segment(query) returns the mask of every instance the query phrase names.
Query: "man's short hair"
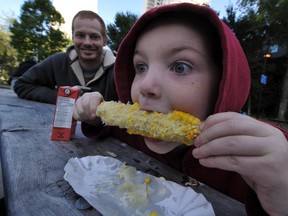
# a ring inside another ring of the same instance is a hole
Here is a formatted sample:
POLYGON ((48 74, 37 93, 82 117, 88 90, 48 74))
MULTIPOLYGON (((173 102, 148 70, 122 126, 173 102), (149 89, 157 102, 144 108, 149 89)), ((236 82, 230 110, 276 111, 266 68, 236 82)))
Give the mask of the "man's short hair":
POLYGON ((78 12, 74 17, 72 21, 72 35, 74 32, 74 22, 77 17, 85 19, 85 18, 92 19, 97 19, 100 23, 102 28, 101 33, 104 40, 105 41, 109 40, 108 39, 106 30, 106 26, 102 18, 96 13, 92 11, 86 10, 82 10, 78 12))

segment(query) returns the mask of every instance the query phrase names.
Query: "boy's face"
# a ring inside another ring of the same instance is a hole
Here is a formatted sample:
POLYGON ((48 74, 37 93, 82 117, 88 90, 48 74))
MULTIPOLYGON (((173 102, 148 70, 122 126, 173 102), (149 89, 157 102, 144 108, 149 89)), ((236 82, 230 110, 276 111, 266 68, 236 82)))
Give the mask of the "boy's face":
POLYGON ((81 62, 93 61, 95 64, 99 64, 100 61, 102 61, 103 52, 103 48, 106 44, 104 42, 103 37, 101 33, 102 27, 100 23, 97 19, 81 18, 77 17, 74 21, 74 31, 72 37, 75 47, 77 53, 81 62))
MULTIPOLYGON (((218 93, 218 89, 220 74, 209 52, 209 48, 200 33, 192 28, 188 25, 178 22, 167 24, 163 23, 147 30, 139 36, 136 46, 133 61, 136 75, 132 84, 131 95, 134 102, 139 102, 141 109, 149 111, 156 111, 166 113, 175 109, 192 114, 203 120, 213 112, 218 93)), ((158 153, 166 153, 182 144, 173 142, 166 142, 148 138, 145 138, 145 142, 150 149, 158 153)))

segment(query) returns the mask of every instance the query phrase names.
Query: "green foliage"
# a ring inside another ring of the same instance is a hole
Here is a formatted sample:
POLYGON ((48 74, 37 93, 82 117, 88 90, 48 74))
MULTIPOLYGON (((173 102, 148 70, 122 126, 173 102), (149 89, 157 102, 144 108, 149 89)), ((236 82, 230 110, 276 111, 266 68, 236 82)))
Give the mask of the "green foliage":
MULTIPOLYGON (((267 75, 269 75, 270 82, 265 87, 264 98, 266 103, 268 97, 268 103, 264 104, 264 103, 259 104, 266 110, 265 114, 268 114, 267 110, 271 109, 271 103, 276 107, 276 113, 278 108, 278 112, 277 118, 285 121, 285 117, 283 114, 287 112, 288 106, 288 69, 287 65, 288 55, 288 33, 287 29, 288 21, 288 15, 287 11, 288 5, 288 0, 242 0, 242 5, 248 6, 256 12, 258 20, 263 22, 265 26, 263 33, 264 36, 263 41, 264 52, 269 52, 269 48, 274 45, 278 45, 286 49, 285 55, 280 58, 274 59, 269 59, 269 63, 267 65, 267 75)), ((273 52, 272 55, 273 58, 273 52)))
POLYGON ((259 1, 259 11, 260 19, 263 19, 267 21, 267 24, 269 28, 267 28, 267 33, 273 44, 276 40, 278 44, 282 44, 287 42, 288 40, 288 33, 287 29, 288 23, 288 15, 287 11, 288 5, 288 1, 286 0, 273 0, 265 1, 261 0, 263 1, 259 1))
POLYGON ((264 66, 265 59, 263 55, 268 52, 271 45, 282 45, 288 41, 287 36, 287 30, 284 26, 288 26, 288 14, 286 11, 288 7, 288 0, 242 0, 237 9, 237 13, 231 5, 226 9, 227 16, 222 19, 232 29, 239 40, 247 57, 251 72, 252 81, 250 95, 251 105, 250 109, 254 115, 258 113, 258 105, 260 106, 261 114, 274 118, 277 114, 277 110, 281 101, 282 89, 284 76, 287 69, 287 55, 280 58, 272 59, 267 59, 266 66, 264 66), (267 85, 263 86, 260 82, 260 78, 263 73, 268 77, 267 85), (259 100, 261 93, 262 95, 262 101, 259 100), (241 15, 238 11, 242 11, 241 15))
POLYGON ((283 43, 287 43, 288 39, 288 32, 286 26, 288 26, 288 15, 287 11, 288 5, 288 0, 241 0, 241 6, 246 8, 247 12, 248 11, 254 10, 257 15, 258 21, 262 21, 265 25, 266 28, 264 33, 265 35, 265 42, 268 47, 272 44, 277 44, 282 45, 283 43))
POLYGON ((252 85, 251 83, 250 98, 252 107, 250 107, 255 114, 257 111, 257 103, 259 96, 261 85, 259 81, 262 72, 263 66, 263 41, 264 37, 263 32, 264 31, 263 24, 260 20, 258 20, 257 15, 253 10, 249 11, 246 15, 238 17, 236 15, 236 11, 231 4, 226 10, 227 14, 227 17, 224 17, 223 20, 233 31, 241 44, 247 58, 250 67, 251 73, 252 85))
POLYGON ((16 58, 17 52, 10 44, 10 36, 9 32, 4 25, 0 25, 0 83, 3 84, 7 84, 7 81, 10 75, 14 72, 16 68, 18 63, 16 58))
POLYGON ((263 32, 265 32, 265 24, 257 19, 257 14, 252 10, 247 13, 247 15, 236 18, 236 12, 231 4, 227 9, 227 17, 224 17, 223 20, 233 31, 241 44, 249 61, 254 64, 256 62, 260 59, 262 59, 263 53, 263 36, 264 38, 263 32))
POLYGON ((15 20, 12 24, 10 28, 11 34, 11 43, 15 48, 18 52, 18 56, 19 62, 29 58, 36 57, 40 61, 52 54, 56 52, 62 51, 69 44, 69 40, 65 34, 59 29, 64 20, 60 13, 55 9, 50 0, 28 0, 22 5, 21 10, 20 20, 15 20))
POLYGON ((115 17, 114 24, 111 24, 107 25, 107 32, 109 40, 108 41, 108 45, 112 51, 117 51, 121 42, 126 35, 129 31, 138 18, 138 16, 132 13, 128 12, 125 13, 127 14, 121 13, 116 13, 115 17))

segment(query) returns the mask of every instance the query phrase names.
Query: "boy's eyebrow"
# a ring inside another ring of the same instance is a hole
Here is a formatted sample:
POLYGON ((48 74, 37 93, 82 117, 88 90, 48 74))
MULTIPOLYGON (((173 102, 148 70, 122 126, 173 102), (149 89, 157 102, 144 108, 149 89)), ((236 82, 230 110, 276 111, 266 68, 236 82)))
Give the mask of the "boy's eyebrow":
POLYGON ((139 50, 135 49, 133 55, 137 55, 137 54, 141 53, 139 49, 137 49, 139 50))
MULTIPOLYGON (((177 46, 173 47, 173 44, 172 46, 169 50, 169 53, 175 53, 180 52, 184 50, 192 50, 200 55, 201 55, 201 56, 206 58, 207 56, 208 55, 204 53, 197 49, 193 46, 185 45, 181 46, 177 46)), ((141 50, 139 49, 135 49, 133 55, 133 56, 137 55, 141 55, 141 50)))
POLYGON ((205 53, 204 53, 197 49, 193 46, 185 45, 181 46, 177 46, 173 48, 173 46, 170 51, 173 53, 175 53, 185 50, 192 50, 200 55, 204 57, 206 57, 205 53))
POLYGON ((135 49, 132 57, 134 58, 137 54, 138 55, 140 56, 141 54, 141 50, 139 49, 135 49))

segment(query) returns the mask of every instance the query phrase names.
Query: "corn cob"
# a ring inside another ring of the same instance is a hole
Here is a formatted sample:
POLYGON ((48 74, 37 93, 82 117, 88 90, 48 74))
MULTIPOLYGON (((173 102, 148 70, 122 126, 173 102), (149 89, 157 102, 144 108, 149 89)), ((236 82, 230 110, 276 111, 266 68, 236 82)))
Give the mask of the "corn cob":
POLYGON ((129 134, 136 134, 152 138, 168 141, 173 141, 183 143, 189 146, 193 144, 193 139, 200 133, 199 126, 201 122, 199 119, 189 114, 179 111, 175 110, 167 114, 156 112, 151 112, 140 110, 140 107, 138 103, 130 104, 126 104, 119 102, 109 101, 111 102, 103 102, 98 106, 97 110, 96 115, 100 117, 105 124, 112 126, 117 126, 121 128, 126 128, 129 134))

